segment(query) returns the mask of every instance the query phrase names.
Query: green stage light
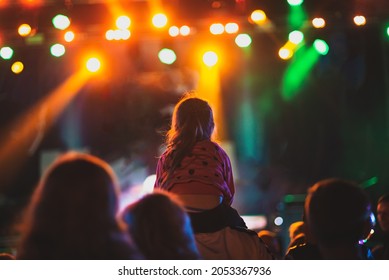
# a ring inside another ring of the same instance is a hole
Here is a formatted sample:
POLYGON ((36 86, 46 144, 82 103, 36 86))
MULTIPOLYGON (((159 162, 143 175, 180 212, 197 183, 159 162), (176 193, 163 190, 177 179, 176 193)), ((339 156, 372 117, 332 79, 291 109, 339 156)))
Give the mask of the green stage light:
POLYGON ((298 6, 303 5, 301 4, 305 1, 303 0, 287 0, 288 4, 291 6, 298 6))
POLYGON ((316 39, 313 44, 317 52, 322 55, 326 55, 327 54, 329 50, 329 46, 328 45, 325 41, 320 39, 316 39))

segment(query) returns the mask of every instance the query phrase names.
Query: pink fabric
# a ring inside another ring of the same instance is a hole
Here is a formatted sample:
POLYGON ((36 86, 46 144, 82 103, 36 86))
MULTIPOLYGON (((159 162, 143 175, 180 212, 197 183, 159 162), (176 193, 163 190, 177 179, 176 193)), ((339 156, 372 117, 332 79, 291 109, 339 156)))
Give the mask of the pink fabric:
POLYGON ((191 153, 183 159, 180 166, 176 169, 171 177, 162 185, 167 173, 163 168, 166 158, 166 153, 162 155, 158 162, 156 173, 156 180, 154 188, 157 188, 180 194, 189 194, 222 195, 224 203, 231 205, 235 191, 233 180, 232 169, 230 160, 227 154, 218 144, 208 140, 197 142, 191 153))

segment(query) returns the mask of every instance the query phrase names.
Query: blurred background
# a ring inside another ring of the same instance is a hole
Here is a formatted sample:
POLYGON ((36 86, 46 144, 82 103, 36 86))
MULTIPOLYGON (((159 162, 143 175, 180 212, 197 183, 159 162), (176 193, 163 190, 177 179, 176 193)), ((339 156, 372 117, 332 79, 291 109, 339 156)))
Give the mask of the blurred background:
POLYGON ((196 91, 198 95, 209 100, 215 111, 218 140, 231 157, 235 176, 236 194, 233 206, 244 216, 252 229, 270 229, 280 234, 287 244, 288 224, 301 219, 306 189, 321 178, 340 177, 356 181, 367 191, 374 205, 379 196, 389 190, 389 7, 386 0, 326 0, 228 0, 224 1, 196 0, 145 1, 141 0, 0 0, 0 248, 11 246, 17 237, 17 226, 39 178, 49 164, 60 154, 69 150, 79 150, 99 156, 110 163, 119 177, 122 191, 121 202, 123 206, 151 190, 157 159, 163 149, 164 133, 168 128, 173 106, 186 91, 196 91))

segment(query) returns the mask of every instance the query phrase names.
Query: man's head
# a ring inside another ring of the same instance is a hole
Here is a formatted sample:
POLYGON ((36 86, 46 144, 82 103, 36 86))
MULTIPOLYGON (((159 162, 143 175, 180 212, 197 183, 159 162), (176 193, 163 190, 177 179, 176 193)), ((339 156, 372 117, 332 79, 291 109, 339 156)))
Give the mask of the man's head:
POLYGON ((385 194, 379 198, 377 205, 377 219, 380 226, 380 227, 384 233, 389 234, 389 194, 385 194))
POLYGON ((311 237, 319 244, 326 246, 332 246, 357 244, 359 240, 364 239, 370 231, 370 215, 371 213, 369 200, 363 190, 354 183, 339 179, 326 179, 318 182, 310 188, 305 203, 305 208, 307 228, 311 237))

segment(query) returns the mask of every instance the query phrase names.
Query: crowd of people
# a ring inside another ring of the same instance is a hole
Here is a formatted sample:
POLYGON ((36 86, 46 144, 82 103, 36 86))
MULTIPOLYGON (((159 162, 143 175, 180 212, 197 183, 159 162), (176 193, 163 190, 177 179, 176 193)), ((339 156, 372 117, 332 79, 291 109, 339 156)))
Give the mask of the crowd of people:
POLYGON ((154 191, 131 204, 119 213, 118 206, 119 188, 116 176, 108 164, 95 156, 74 152, 60 156, 48 169, 37 187, 28 208, 15 255, 0 253, 0 259, 40 259, 44 260, 59 259, 134 259, 163 260, 184 259, 188 260, 209 259, 260 259, 264 260, 287 259, 389 259, 389 195, 382 196, 378 202, 377 211, 378 223, 385 237, 380 245, 369 249, 362 241, 367 239, 373 227, 371 202, 363 189, 353 182, 335 178, 319 181, 308 190, 302 220, 290 226, 290 243, 284 254, 276 233, 265 230, 258 232, 249 229, 236 209, 232 207, 235 191, 231 162, 226 152, 212 138, 215 126, 212 109, 205 100, 190 95, 185 97, 177 104, 173 113, 171 127, 166 136, 166 150, 158 159, 154 191))

